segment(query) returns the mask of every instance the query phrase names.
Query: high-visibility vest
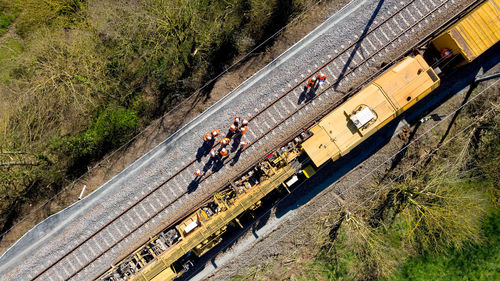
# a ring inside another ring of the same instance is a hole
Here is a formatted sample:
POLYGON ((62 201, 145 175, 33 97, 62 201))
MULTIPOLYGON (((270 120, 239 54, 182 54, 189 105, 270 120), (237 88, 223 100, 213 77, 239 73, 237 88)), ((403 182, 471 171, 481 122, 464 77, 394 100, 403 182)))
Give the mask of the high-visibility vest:
POLYGON ((215 129, 211 131, 211 133, 213 137, 216 137, 220 134, 220 130, 219 129, 215 129))
POLYGON ((237 130, 237 126, 235 124, 231 124, 230 128, 228 129, 232 132, 235 132, 237 130))
POLYGON ((245 141, 241 141, 239 147, 240 145, 241 150, 242 149, 249 143, 245 141))
POLYGON ((309 79, 307 84, 306 87, 308 87, 308 88, 313 86, 315 84, 316 80, 316 79, 317 78, 313 77, 309 79))
POLYGON ((242 135, 244 135, 246 133, 247 129, 247 127, 245 126, 240 129, 242 130, 240 130, 242 135))
POLYGON ((442 50, 441 53, 441 57, 444 58, 448 58, 452 56, 452 52, 448 49, 446 48, 442 50))
POLYGON ((223 148, 220 150, 220 154, 223 156, 227 156, 229 154, 227 149, 223 148))
POLYGON ((220 143, 222 145, 220 146, 224 146, 228 144, 229 144, 230 140, 229 138, 223 138, 220 143))
POLYGON ((203 138, 204 141, 208 141, 212 140, 212 134, 211 133, 207 133, 203 138))
POLYGON ((321 73, 320 72, 317 76, 317 78, 321 81, 325 80, 327 77, 325 74, 321 73))

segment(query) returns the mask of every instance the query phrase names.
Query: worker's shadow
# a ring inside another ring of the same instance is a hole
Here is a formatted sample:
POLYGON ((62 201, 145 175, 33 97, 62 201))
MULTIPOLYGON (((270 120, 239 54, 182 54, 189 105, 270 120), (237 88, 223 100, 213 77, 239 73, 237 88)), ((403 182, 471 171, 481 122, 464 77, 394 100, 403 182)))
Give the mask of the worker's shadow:
POLYGON ((240 157, 243 150, 241 149, 239 149, 234 156, 230 164, 232 166, 233 166, 238 162, 240 157))
POLYGON ((228 159, 227 158, 227 156, 223 158, 217 158, 213 163, 211 166, 212 172, 214 173, 220 170, 224 165, 224 160, 228 159))
POLYGON ((203 172, 207 172, 213 165, 216 162, 218 158, 210 157, 210 158, 207 162, 203 168, 203 172))
POLYGON ((188 193, 190 193, 194 192, 197 188, 201 180, 201 177, 196 177, 196 178, 192 180, 192 182, 188 185, 187 190, 188 193))
POLYGON ((236 152, 234 151, 238 150, 239 145, 241 141, 242 135, 240 134, 238 134, 234 137, 233 142, 231 148, 231 152, 236 152))
POLYGON ((200 162, 202 157, 207 155, 210 150, 212 147, 215 141, 216 140, 213 140, 209 141, 204 141, 201 147, 199 147, 196 155, 196 159, 199 163, 200 162))
POLYGON ((305 85, 304 88, 299 97, 298 101, 298 105, 302 104, 302 102, 304 102, 306 98, 307 93, 309 88, 308 89, 305 85))
POLYGON ((303 91, 300 95, 298 101, 298 105, 300 105, 304 102, 307 103, 311 101, 315 98, 317 89, 318 89, 318 85, 319 83, 316 84, 316 85, 310 88, 308 88, 304 86, 304 90, 303 91))
POLYGON ((226 138, 227 138, 231 139, 235 134, 236 133, 230 130, 228 130, 228 132, 226 134, 226 138))

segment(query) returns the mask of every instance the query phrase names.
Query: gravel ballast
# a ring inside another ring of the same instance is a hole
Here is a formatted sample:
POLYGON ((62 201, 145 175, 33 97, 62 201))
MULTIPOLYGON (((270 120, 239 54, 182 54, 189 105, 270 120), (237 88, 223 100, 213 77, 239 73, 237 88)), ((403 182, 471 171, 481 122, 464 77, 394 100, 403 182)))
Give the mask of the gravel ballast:
MULTIPOLYGON (((352 2, 339 13, 334 15, 307 36, 218 102, 90 195, 80 201, 43 221, 25 235, 0 257, 0 274, 2 280, 17 280, 27 276, 32 276, 65 254, 81 241, 93 233, 135 202, 150 190, 161 183, 196 155, 203 135, 210 129, 219 128, 224 132, 236 113, 243 117, 250 117, 257 110, 265 106, 297 80, 301 80, 308 70, 328 59, 333 50, 338 50, 361 35, 367 24, 390 14, 393 9, 405 3, 398 1, 386 1, 382 2, 365 0, 352 2)), ((312 102, 306 111, 296 118, 284 123, 277 128, 272 136, 256 144, 242 154, 238 163, 234 166, 226 165, 215 175, 200 184, 194 192, 190 193, 183 205, 175 204, 169 207, 154 220, 148 223, 113 250, 104 255, 95 263, 81 272, 75 279, 82 280, 93 278, 142 243, 148 236, 157 232, 177 219, 186 209, 190 209, 199 204, 200 200, 226 184, 227 180, 236 176, 299 128, 309 123, 314 117, 337 101, 341 91, 354 86, 376 70, 380 62, 387 62, 397 57, 418 41, 418 36, 403 38, 387 48, 377 61, 360 69, 357 78, 347 81, 336 90, 340 93, 332 93, 330 99, 312 102)), ((456 1, 442 16, 434 17, 418 28, 415 34, 420 34, 451 17, 456 11, 466 5, 468 1, 456 1)), ((189 181, 180 180, 169 183, 162 187, 162 192, 169 196, 181 193, 188 187, 189 181)), ((64 279, 65 272, 53 272, 54 279, 64 279)), ((183 179, 194 177, 190 168, 184 172, 183 179)), ((249 137, 259 124, 255 122, 249 125, 249 137)), ((204 159, 195 166, 201 169, 205 163, 204 159)))

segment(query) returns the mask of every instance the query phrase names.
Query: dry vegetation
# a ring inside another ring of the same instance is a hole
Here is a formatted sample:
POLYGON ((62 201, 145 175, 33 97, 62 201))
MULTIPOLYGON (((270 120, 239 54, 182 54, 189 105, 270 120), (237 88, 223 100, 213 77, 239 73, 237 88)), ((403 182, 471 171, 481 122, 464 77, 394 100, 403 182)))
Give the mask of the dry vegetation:
POLYGON ((375 280, 383 279, 448 280, 444 276, 455 278, 462 276, 473 279, 492 280, 498 277, 499 241, 498 237, 500 190, 498 185, 500 170, 500 121, 498 115, 498 86, 480 98, 476 99, 461 112, 446 138, 442 138, 445 126, 432 131, 431 135, 423 138, 408 150, 400 163, 383 175, 379 175, 358 202, 340 201, 342 206, 333 210, 327 215, 317 218, 314 227, 310 227, 309 239, 302 248, 290 255, 246 269, 246 273, 233 277, 234 280, 375 280), (497 108, 488 115, 478 118, 495 106, 497 108), (441 138, 444 142, 438 145, 441 138), (472 124, 467 130, 461 131, 472 124))
POLYGON ((311 0, 234 0, 222 1, 200 0, 51 0, 47 1, 29 0, 0 0, 0 34, 5 36, 0 43, 0 199, 0 232, 4 231, 12 225, 21 207, 48 198, 71 180, 87 171, 87 166, 126 141, 149 122, 176 104, 226 67, 240 54, 244 53, 283 26, 297 13, 303 10, 311 0), (14 34, 5 34, 10 27, 14 34))

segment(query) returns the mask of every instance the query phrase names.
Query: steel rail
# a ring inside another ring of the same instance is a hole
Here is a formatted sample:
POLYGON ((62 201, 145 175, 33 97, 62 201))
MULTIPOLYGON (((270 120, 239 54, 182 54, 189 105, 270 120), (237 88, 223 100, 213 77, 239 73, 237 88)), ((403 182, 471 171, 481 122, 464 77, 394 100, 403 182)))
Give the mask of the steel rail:
MULTIPOLYGON (((126 213, 143 201, 156 191, 192 165, 197 160, 195 159, 183 167, 164 181, 148 192, 141 198, 99 229, 62 256, 31 279, 34 280, 38 278, 81 246, 90 240, 101 231, 121 217, 126 213)), ((92 259, 82 267, 67 277, 69 279, 75 276, 85 268, 129 236, 177 201, 184 197, 189 191, 185 191, 144 221, 106 249, 92 259)), ((324 68, 355 45, 359 43, 367 36, 379 28, 380 26, 396 16, 407 7, 417 0, 413 0, 400 8, 395 13, 379 23, 369 30, 365 34, 349 45, 322 65, 310 73, 313 75, 324 68)), ((402 36, 410 29, 424 20, 429 15, 441 7, 450 0, 442 3, 402 32, 395 38, 386 43, 369 57, 365 59, 353 68, 349 67, 347 71, 341 76, 344 78, 372 58, 390 44, 402 36)), ((254 115, 249 119, 250 121, 262 114, 293 91, 302 85, 311 76, 309 75, 296 84, 254 115)), ((297 113, 311 103, 306 103, 299 107, 292 113, 279 122, 266 132, 257 138, 257 140, 249 144, 246 149, 260 140, 297 113)), ((334 86, 339 84, 342 81, 338 78, 337 81, 315 96, 311 101, 316 99, 334 86)), ((340 98, 340 102, 346 99, 352 91, 340 98)), ((234 158, 233 156, 226 158, 224 163, 226 163, 234 158)), ((213 174, 213 172, 206 176, 200 181, 204 181, 213 174)), ((340 104, 337 101, 328 111, 340 104)), ((204 202, 213 195, 205 197, 204 202)), ((253 164, 257 163, 264 158, 261 158, 253 164)), ((302 127, 297 133, 305 129, 302 127)), ((272 150, 273 152, 283 144, 272 150)), ((106 270, 97 276, 101 276, 106 270)), ((474 3, 482 2, 479 0, 474 3)), ((217 147, 217 144, 212 147, 217 147)), ((375 74, 379 74, 380 71, 375 74)))
MULTIPOLYGON (((384 49, 406 33, 409 30, 421 22, 440 7, 444 6, 448 2, 443 2, 409 27, 404 30, 395 38, 385 44, 376 51, 369 57, 360 62, 357 66, 348 70, 342 77, 343 79, 384 49)), ((405 8, 417 0, 414 0, 401 8, 394 14, 379 24, 356 41, 352 43, 342 51, 311 73, 314 74, 323 69, 334 60, 347 51, 357 43, 361 41, 368 35, 374 31, 384 23, 396 16, 405 8)), ((304 128, 298 129, 292 136, 291 140, 300 133, 323 117, 332 110, 341 104, 361 87, 361 86, 356 88, 356 90, 351 90, 332 106, 322 112, 319 117, 304 128)), ((257 117, 282 99, 294 90, 302 85, 311 76, 307 76, 298 83, 296 83, 295 87, 291 88, 284 94, 262 109, 248 121, 250 121, 257 117)), ((264 138, 267 134, 275 129, 309 104, 310 103, 306 103, 279 122, 264 134, 257 138, 257 139, 254 143, 264 138)), ((446 23, 446 24, 457 19, 465 10, 469 10, 472 5, 473 7, 484 0, 477 0, 456 15, 446 23)), ((380 74, 392 65, 388 64, 382 69, 372 75, 361 83, 362 85, 380 74)), ((313 100, 324 94, 328 90, 341 82, 341 79, 337 79, 337 81, 326 88, 320 93, 313 97, 313 100)), ((274 147, 270 152, 271 153, 277 150, 285 144, 289 142, 290 138, 287 139, 287 140, 274 147)), ((200 205, 191 209, 183 215, 188 214, 197 209, 200 205)), ((203 198, 202 202, 205 202, 210 199, 212 195, 210 195, 203 198)), ((264 160, 264 156, 249 166, 252 166, 259 162, 264 160)), ((225 164, 234 158, 234 156, 228 157, 224 163, 225 164)), ((202 179, 206 179, 216 172, 212 172, 202 179)), ((396 61, 402 57, 401 56, 392 61, 396 61)), ((175 222, 166 227, 167 228, 175 224, 175 222)), ((239 177, 235 177, 230 181, 233 181, 239 177)), ((189 192, 185 192, 180 195, 184 195, 189 192)), ((222 188, 219 191, 224 189, 226 185, 222 188)), ((420 42, 417 46, 418 46, 422 43, 420 42)), ((229 180, 227 184, 231 183, 229 180)), ((104 272, 99 275, 100 277, 104 272)), ((165 209, 162 209, 159 213, 165 209)))

